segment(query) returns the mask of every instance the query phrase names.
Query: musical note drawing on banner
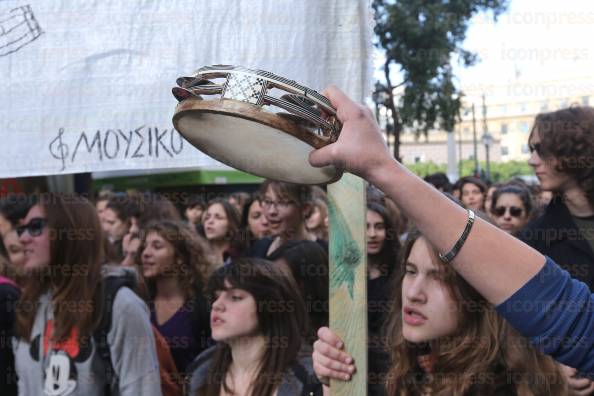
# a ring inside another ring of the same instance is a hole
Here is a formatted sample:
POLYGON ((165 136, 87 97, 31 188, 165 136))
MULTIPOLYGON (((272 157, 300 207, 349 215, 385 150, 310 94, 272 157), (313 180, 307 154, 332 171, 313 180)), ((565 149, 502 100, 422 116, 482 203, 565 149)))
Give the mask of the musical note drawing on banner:
POLYGON ((39 38, 43 32, 34 15, 30 5, 20 6, 7 12, 0 12, 0 57, 6 56, 17 51, 23 47, 39 38))
POLYGON ((62 136, 64 133, 64 129, 60 128, 58 135, 50 144, 49 149, 52 156, 57 159, 62 161, 62 166, 61 171, 65 170, 65 160, 67 159, 69 151, 68 150, 68 145, 63 143, 62 136))
POLYGON ((173 158, 182 153, 184 140, 180 134, 172 128, 147 127, 143 125, 131 130, 114 129, 98 130, 93 133, 83 132, 66 135, 64 128, 60 128, 57 135, 50 141, 48 148, 52 157, 61 162, 61 171, 65 170, 68 163, 72 164, 78 159, 85 162, 90 154, 93 158, 102 162, 108 160, 138 159, 147 157, 158 158, 162 157, 173 158))

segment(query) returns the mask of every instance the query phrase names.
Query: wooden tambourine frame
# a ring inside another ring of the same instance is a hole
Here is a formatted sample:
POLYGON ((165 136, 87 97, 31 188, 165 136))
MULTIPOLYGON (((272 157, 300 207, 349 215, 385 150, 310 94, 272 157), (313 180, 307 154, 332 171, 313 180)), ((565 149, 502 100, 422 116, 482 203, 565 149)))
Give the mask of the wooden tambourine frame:
POLYGON ((178 87, 173 88, 173 94, 180 102, 176 108, 173 119, 174 126, 190 143, 213 158, 233 167, 265 178, 301 184, 324 184, 334 182, 341 177, 342 171, 332 166, 317 168, 311 166, 308 161, 309 152, 334 142, 338 137, 341 126, 336 117, 334 108, 324 96, 295 82, 267 72, 232 66, 217 65, 199 69, 193 76, 177 79, 178 87), (221 78, 225 79, 223 83, 212 81, 221 78), (275 90, 284 94, 274 97, 275 90))

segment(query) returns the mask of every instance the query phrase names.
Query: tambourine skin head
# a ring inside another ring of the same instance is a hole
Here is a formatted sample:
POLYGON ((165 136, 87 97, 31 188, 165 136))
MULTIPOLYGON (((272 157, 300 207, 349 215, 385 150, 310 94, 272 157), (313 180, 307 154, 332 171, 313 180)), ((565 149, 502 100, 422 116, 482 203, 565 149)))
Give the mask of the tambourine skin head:
POLYGON ((310 165, 308 160, 309 154, 313 149, 320 148, 330 143, 298 123, 270 112, 264 111, 256 105, 231 99, 202 100, 190 98, 180 102, 175 111, 173 122, 176 129, 189 142, 201 151, 215 159, 230 166, 264 178, 300 184, 324 184, 336 181, 342 176, 342 171, 332 166, 317 168, 310 165))

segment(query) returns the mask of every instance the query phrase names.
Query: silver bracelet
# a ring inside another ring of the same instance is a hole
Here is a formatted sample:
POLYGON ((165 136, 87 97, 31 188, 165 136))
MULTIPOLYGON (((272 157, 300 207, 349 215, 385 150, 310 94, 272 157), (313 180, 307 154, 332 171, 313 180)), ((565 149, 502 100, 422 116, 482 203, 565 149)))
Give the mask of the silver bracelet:
POLYGON ((464 244, 469 234, 474 223, 475 218, 475 214, 472 210, 468 209, 467 211, 468 215, 466 226, 460 237, 449 252, 445 254, 439 253, 439 257, 441 261, 447 264, 451 262, 457 255, 464 244))

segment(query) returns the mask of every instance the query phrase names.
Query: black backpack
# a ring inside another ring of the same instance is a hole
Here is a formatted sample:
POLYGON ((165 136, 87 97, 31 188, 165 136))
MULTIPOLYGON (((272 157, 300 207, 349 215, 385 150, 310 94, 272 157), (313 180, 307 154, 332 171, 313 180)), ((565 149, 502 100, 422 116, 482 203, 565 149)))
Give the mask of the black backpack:
POLYGON ((107 396, 112 394, 112 390, 117 386, 118 379, 112 364, 110 350, 107 338, 108 333, 111 329, 112 321, 113 305, 116 295, 120 288, 127 287, 133 291, 136 289, 137 283, 134 274, 128 273, 122 275, 108 275, 103 278, 102 285, 104 298, 101 313, 101 320, 99 325, 92 335, 97 349, 98 354, 104 362, 106 368, 105 372, 106 382, 104 393, 107 396))
POLYGON ((319 381, 315 376, 308 373, 304 366, 301 363, 297 362, 291 366, 291 369, 296 378, 300 381, 303 387, 302 391, 301 396, 323 396, 323 389, 322 385, 319 381))
POLYGON ((215 344, 211 337, 210 318, 210 306, 207 300, 201 292, 197 292, 194 298, 186 304, 190 312, 190 323, 193 333, 200 341, 200 350, 198 354, 207 349, 215 344))

